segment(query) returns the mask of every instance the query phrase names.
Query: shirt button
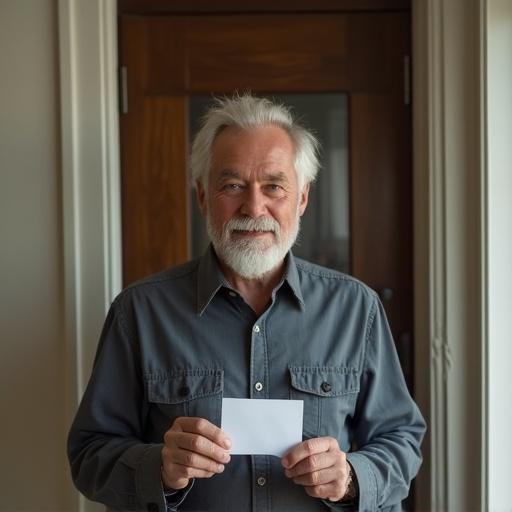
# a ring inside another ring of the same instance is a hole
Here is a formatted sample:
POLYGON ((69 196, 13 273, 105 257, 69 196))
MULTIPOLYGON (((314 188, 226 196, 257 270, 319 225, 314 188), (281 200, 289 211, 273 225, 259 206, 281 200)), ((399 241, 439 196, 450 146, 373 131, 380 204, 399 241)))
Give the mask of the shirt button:
POLYGON ((262 476, 261 476, 257 478, 257 482, 258 486, 262 487, 266 485, 266 478, 262 476))
POLYGON ((190 389, 188 386, 184 385, 185 386, 180 387, 178 391, 179 395, 183 397, 188 396, 190 393, 190 389))
POLYGON ((324 381, 321 385, 321 389, 326 393, 329 393, 332 389, 332 385, 328 382, 324 381))
POLYGON ((262 390, 263 388, 263 384, 261 382, 257 382, 255 385, 256 392, 257 390, 258 392, 262 390))
POLYGON ((229 291, 229 295, 232 297, 236 297, 237 295, 238 294, 233 291, 229 291))
POLYGON ((259 333, 260 331, 260 327, 257 325, 256 324, 253 328, 253 330, 255 333, 259 333))

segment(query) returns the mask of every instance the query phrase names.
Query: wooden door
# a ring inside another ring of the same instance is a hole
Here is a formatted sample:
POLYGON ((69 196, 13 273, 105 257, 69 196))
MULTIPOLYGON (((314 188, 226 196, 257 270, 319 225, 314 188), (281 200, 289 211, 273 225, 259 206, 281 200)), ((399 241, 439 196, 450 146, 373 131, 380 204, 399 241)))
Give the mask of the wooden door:
POLYGON ((193 95, 222 94, 247 90, 264 94, 345 92, 348 96, 349 114, 351 273, 381 293, 408 381, 412 383, 412 351, 413 301, 412 292, 411 115, 404 78, 404 69, 410 46, 409 10, 392 10, 333 12, 226 13, 222 14, 120 15, 120 63, 126 69, 128 112, 121 116, 124 282, 129 282, 189 258, 189 186, 187 177, 188 129, 188 98, 193 95))

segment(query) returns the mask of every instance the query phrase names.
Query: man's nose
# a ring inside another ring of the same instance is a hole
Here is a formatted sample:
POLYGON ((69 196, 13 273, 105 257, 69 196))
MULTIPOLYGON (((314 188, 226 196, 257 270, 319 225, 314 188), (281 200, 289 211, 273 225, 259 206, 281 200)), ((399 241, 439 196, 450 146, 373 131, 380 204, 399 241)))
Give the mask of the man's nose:
POLYGON ((263 194, 261 190, 256 187, 248 187, 244 196, 242 205, 239 211, 244 215, 246 215, 252 218, 258 218, 267 214, 267 197, 263 194))

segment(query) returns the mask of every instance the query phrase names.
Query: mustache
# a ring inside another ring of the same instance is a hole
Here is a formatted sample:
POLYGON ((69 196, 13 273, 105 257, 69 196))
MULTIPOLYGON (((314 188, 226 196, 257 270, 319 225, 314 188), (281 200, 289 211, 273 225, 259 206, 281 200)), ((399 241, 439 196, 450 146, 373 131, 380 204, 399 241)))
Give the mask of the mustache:
POLYGON ((255 219, 250 217, 231 218, 225 225, 225 230, 229 232, 236 231, 265 231, 272 232, 279 235, 280 231, 280 224, 275 220, 268 217, 263 217, 255 219))

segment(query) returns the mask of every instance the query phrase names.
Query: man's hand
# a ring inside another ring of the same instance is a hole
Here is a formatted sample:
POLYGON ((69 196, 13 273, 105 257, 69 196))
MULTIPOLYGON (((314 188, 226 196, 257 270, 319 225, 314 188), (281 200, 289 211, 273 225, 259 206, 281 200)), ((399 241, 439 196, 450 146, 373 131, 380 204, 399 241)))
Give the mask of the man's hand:
POLYGON ((230 456, 228 451, 231 446, 231 442, 222 430, 205 419, 189 417, 181 417, 176 419, 171 427, 164 435, 164 446, 162 450, 162 481, 166 487, 177 490, 187 486, 191 478, 208 478, 224 471, 224 464, 230 462, 230 456))
POLYGON ((344 452, 340 450, 337 440, 330 437, 323 437, 310 439, 299 444, 289 451, 282 459, 282 464, 285 469, 285 474, 297 484, 304 486, 306 493, 311 496, 338 502, 346 493, 350 468, 344 452))

